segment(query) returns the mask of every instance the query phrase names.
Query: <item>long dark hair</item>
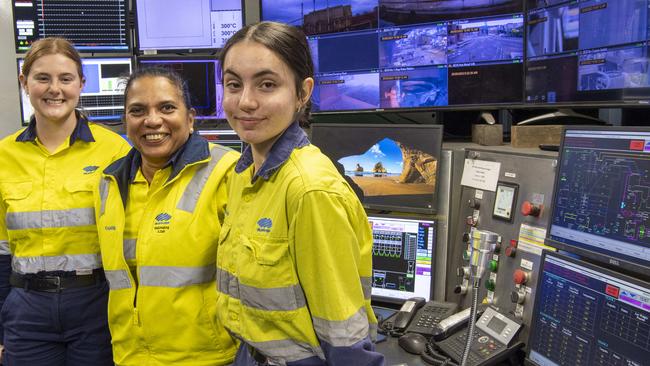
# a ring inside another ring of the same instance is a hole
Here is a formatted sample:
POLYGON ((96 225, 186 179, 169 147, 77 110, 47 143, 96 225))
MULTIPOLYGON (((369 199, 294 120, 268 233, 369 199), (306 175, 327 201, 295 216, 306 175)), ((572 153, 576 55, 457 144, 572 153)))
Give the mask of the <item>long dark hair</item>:
MULTIPOLYGON (((298 97, 302 100, 304 98, 302 84, 305 79, 314 75, 314 68, 310 50, 304 33, 298 28, 282 23, 265 21, 245 26, 232 36, 225 44, 219 56, 220 63, 223 67, 225 59, 230 49, 236 44, 240 42, 250 40, 261 44, 273 52, 282 59, 294 75, 296 92, 298 97)), ((300 111, 298 111, 297 119, 302 125, 306 125, 309 119, 312 105, 309 99, 300 111)), ((223 82, 223 72, 220 77, 223 82)))

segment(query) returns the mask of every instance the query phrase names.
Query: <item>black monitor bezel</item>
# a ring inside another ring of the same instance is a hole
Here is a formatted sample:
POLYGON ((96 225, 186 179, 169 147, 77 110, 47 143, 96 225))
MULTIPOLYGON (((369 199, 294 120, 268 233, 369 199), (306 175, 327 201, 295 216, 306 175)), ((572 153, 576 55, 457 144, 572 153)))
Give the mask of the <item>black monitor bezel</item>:
POLYGON ((570 253, 574 253, 612 268, 617 268, 617 270, 629 273, 639 274, 650 277, 650 263, 646 266, 628 260, 603 253, 559 242, 550 238, 551 229, 553 225, 553 219, 556 209, 555 200, 557 196, 558 184, 560 177, 558 168, 562 166, 563 152, 567 131, 601 131, 614 132, 618 131, 625 132, 633 132, 637 131, 650 133, 650 127, 628 126, 624 127, 618 126, 565 126, 562 133, 557 164, 558 170, 555 175, 553 191, 553 203, 546 231, 545 245, 555 248, 563 250, 570 253))
MULTIPOLYGON (((391 219, 412 220, 433 222, 432 227, 435 229, 436 239, 433 244, 435 248, 432 248, 431 273, 429 300, 433 300, 434 297, 435 275, 433 271, 435 263, 436 251, 438 244, 438 220, 432 215, 427 215, 407 214, 409 215, 394 214, 378 213, 366 210, 366 215, 369 221, 373 216, 382 219, 391 219)), ((400 304, 404 303, 408 299, 403 299, 378 295, 371 295, 371 300, 373 303, 400 304)), ((372 280, 374 273, 370 275, 372 280)))
MULTIPOLYGON (((100 58, 102 54, 113 55, 124 55, 133 56, 133 40, 132 33, 133 27, 131 26, 130 17, 129 0, 123 0, 125 9, 126 20, 125 27, 125 36, 128 49, 126 50, 113 50, 99 49, 95 50, 89 49, 80 49, 73 43, 72 43, 76 50, 81 54, 100 54, 100 58)), ((21 55, 25 54, 28 50, 19 50, 17 42, 17 31, 15 13, 16 6, 15 5, 16 0, 11 0, 12 14, 12 21, 14 49, 16 54, 21 55)), ((65 33, 58 36, 65 38, 65 33)))
POLYGON ((437 151, 436 178, 436 185, 433 192, 431 209, 415 207, 386 205, 368 204, 362 202, 363 207, 368 210, 376 210, 376 211, 418 214, 437 214, 438 189, 442 154, 443 125, 433 124, 371 124, 353 123, 349 124, 345 123, 315 123, 311 125, 313 135, 313 128, 377 128, 381 129, 392 128, 434 129, 439 131, 441 145, 437 151))
MULTIPOLYGON (((84 60, 91 59, 129 59, 131 67, 132 73, 135 68, 137 64, 133 55, 125 55, 121 56, 115 55, 105 55, 107 56, 100 55, 93 57, 86 57, 82 55, 81 59, 82 64, 84 60)), ((22 92, 23 88, 18 77, 17 78, 18 88, 18 95, 20 108, 20 112, 21 126, 24 127, 29 125, 29 121, 24 121, 23 118, 25 112, 23 106, 23 94, 22 92)), ((90 122, 98 124, 102 124, 113 125, 118 122, 121 123, 123 119, 118 120, 99 121, 89 120, 90 122)), ((20 66, 20 62, 24 60, 24 57, 16 57, 16 64, 17 76, 19 76, 22 72, 20 66)))
MULTIPOLYGON (((555 257, 562 260, 578 265, 586 267, 592 270, 597 271, 633 284, 650 289, 650 282, 647 282, 637 277, 616 271, 612 269, 595 264, 584 260, 580 260, 561 253, 546 249, 544 249, 540 261, 538 278, 535 290, 535 299, 532 311, 533 315, 539 314, 542 298, 540 295, 540 290, 543 285, 542 276, 547 256, 555 257)), ((537 326, 538 318, 534 315, 531 321, 529 334, 533 335, 537 326)), ((533 347, 529 346, 526 351, 526 365, 539 365, 528 358, 533 347)))
MULTIPOLYGON (((139 30, 140 28, 138 18, 138 2, 144 0, 131 0, 132 6, 133 22, 134 24, 133 29, 134 33, 133 38, 134 39, 133 48, 136 54, 146 56, 150 56, 176 54, 184 54, 200 56, 203 55, 213 55, 222 49, 220 48, 211 47, 199 48, 182 48, 164 49, 142 48, 140 44, 140 34, 139 30)), ((245 0, 241 0, 241 23, 243 28, 246 24, 245 9, 245 0)))

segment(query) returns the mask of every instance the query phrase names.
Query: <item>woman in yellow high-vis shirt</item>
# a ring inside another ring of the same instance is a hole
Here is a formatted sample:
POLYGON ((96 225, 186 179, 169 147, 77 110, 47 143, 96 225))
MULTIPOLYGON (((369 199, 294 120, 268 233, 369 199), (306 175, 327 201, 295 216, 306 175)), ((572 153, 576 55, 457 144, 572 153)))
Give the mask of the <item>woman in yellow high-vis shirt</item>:
POLYGON ((108 313, 115 361, 118 365, 145 365, 206 366, 223 365, 232 362, 236 351, 235 342, 216 318, 215 265, 218 237, 225 212, 226 186, 239 153, 221 146, 211 144, 192 130, 194 115, 186 85, 178 74, 168 69, 150 68, 134 72, 125 85, 125 119, 127 134, 135 147, 131 152, 105 169, 97 197, 96 206, 102 256, 110 290, 108 313))
POLYGON ((89 122, 76 108, 84 82, 81 59, 71 44, 62 38, 45 38, 34 42, 25 57, 19 81, 28 96, 35 113, 27 127, 0 141, 0 273, 0 302, 4 303, 0 316, 3 327, 4 365, 113 365, 106 312, 108 289, 103 273, 93 206, 93 190, 98 183, 101 170, 128 151, 128 143, 118 135, 102 127, 89 122))
POLYGON ((230 185, 228 211, 220 237, 217 260, 218 314, 230 332, 243 341, 234 364, 240 366, 251 366, 261 364, 302 366, 327 365, 383 366, 383 356, 375 351, 371 340, 376 333, 376 319, 370 304, 372 236, 366 214, 356 195, 329 159, 310 143, 298 124, 309 117, 310 98, 314 83, 313 66, 307 41, 299 29, 281 23, 263 22, 244 27, 226 42, 220 57, 223 73, 224 96, 223 105, 228 121, 241 139, 250 144, 237 163, 230 185))

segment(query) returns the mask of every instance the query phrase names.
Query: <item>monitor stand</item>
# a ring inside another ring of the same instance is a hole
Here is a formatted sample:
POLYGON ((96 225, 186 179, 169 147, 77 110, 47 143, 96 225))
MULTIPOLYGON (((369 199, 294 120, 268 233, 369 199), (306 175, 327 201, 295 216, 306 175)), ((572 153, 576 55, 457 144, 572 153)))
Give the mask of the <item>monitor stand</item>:
POLYGON ((516 125, 519 126, 546 125, 606 125, 607 123, 601 119, 578 113, 568 108, 563 108, 553 112, 544 114, 521 121, 516 125))

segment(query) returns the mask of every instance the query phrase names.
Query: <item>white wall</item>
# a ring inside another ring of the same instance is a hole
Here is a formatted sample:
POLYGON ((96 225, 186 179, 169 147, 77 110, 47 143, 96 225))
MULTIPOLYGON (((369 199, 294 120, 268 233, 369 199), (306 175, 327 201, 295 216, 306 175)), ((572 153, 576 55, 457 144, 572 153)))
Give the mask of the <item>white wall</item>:
POLYGON ((17 80, 17 69, 14 39, 13 22, 13 17, 11 7, 11 0, 0 0, 0 138, 12 133, 21 128, 18 81, 17 80))

